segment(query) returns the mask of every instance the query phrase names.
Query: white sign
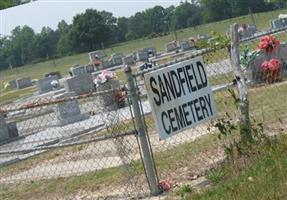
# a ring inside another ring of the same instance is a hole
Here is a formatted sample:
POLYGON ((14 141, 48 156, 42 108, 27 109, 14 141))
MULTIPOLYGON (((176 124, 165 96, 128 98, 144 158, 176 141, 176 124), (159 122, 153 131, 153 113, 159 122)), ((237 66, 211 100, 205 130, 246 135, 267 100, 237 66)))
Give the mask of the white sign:
POLYGON ((217 115, 217 111, 214 100, 213 94, 209 84, 202 57, 196 57, 196 58, 169 66, 159 70, 145 74, 144 78, 148 96, 152 111, 153 117, 155 121, 156 127, 161 139, 167 138, 186 129, 193 127, 201 123, 206 122, 217 115))

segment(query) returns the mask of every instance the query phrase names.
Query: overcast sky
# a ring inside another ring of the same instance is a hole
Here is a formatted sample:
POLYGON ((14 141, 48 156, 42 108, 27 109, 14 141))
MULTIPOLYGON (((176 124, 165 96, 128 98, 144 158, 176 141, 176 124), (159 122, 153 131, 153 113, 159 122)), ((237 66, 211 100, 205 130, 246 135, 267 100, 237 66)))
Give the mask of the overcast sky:
POLYGON ((39 0, 34 2, 10 8, 0 11, 0 34, 5 35, 9 35, 12 29, 19 25, 22 26, 27 25, 33 28, 36 32, 40 32, 43 26, 48 26, 54 29, 57 27, 58 22, 64 19, 67 23, 71 23, 73 18, 76 14, 84 12, 88 8, 93 8, 99 10, 105 10, 113 13, 115 17, 124 16, 128 17, 132 15, 139 11, 146 10, 144 9, 150 8, 156 5, 160 5, 164 7, 167 7, 171 5, 178 5, 181 0, 39 0))

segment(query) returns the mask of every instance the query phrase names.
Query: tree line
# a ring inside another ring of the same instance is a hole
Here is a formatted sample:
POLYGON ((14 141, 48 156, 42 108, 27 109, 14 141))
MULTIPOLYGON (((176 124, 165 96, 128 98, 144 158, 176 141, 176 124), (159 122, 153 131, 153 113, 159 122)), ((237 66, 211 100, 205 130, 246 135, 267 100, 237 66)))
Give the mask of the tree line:
POLYGON ((68 24, 64 21, 59 22, 56 31, 48 27, 43 27, 40 33, 35 33, 33 29, 28 26, 17 27, 12 30, 10 36, 6 37, 0 35, 0 70, 12 67, 18 67, 26 64, 39 62, 45 60, 104 48, 116 43, 146 37, 155 37, 165 35, 172 31, 189 27, 193 27, 204 23, 216 21, 247 14, 251 10, 254 12, 261 12, 268 11, 280 8, 286 8, 287 5, 286 0, 258 0, 254 1, 248 0, 190 0, 180 3, 178 7, 172 6, 165 8, 158 6, 137 13, 130 17, 114 17, 112 13, 93 9, 87 9, 84 13, 74 16, 72 24, 68 24))

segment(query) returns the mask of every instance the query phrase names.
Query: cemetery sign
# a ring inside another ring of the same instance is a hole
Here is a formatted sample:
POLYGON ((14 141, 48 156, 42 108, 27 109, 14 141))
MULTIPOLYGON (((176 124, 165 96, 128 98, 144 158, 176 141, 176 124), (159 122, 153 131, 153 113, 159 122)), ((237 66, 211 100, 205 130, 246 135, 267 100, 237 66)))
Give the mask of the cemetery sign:
POLYGON ((206 122, 217 115, 217 111, 214 100, 211 88, 209 84, 202 57, 196 57, 196 58, 169 66, 146 74, 144 77, 149 101, 151 106, 153 117, 155 121, 156 127, 161 139, 165 139, 188 128, 193 127, 201 123, 206 122))

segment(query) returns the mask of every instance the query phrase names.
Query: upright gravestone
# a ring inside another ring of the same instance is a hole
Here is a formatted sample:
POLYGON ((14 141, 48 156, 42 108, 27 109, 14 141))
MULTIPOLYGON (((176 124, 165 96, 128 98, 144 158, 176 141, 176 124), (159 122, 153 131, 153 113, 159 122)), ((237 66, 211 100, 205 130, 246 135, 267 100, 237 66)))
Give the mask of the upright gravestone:
POLYGON ((86 73, 86 70, 84 66, 74 66, 70 68, 70 70, 72 74, 72 76, 78 76, 78 75, 86 73))
MULTIPOLYGON (((90 118, 88 114, 81 114, 81 110, 80 109, 78 100, 74 99, 75 100, 66 100, 55 105, 54 109, 56 116, 57 122, 56 120, 55 125, 59 125, 62 126, 80 121, 90 118)), ((75 96, 76 94, 73 92, 68 92, 54 96, 54 99, 59 100, 59 99, 63 99, 75 96)))
MULTIPOLYGON (((112 91, 110 94, 106 94, 99 96, 99 102, 100 104, 99 109, 103 109, 99 111, 103 111, 102 112, 114 110, 118 107, 117 106, 116 100, 115 97, 114 99, 115 95, 112 91)), ((97 91, 104 91, 114 89, 118 89, 120 88, 120 84, 118 80, 115 80, 111 79, 107 81, 106 82, 101 84, 97 87, 97 91)))
POLYGON ((85 71, 86 73, 90 73, 90 74, 94 72, 95 72, 95 67, 92 65, 86 65, 85 67, 85 71))
POLYGON ((130 65, 128 66, 133 65, 136 63, 136 62, 134 58, 134 55, 132 54, 127 55, 126 58, 125 56, 123 60, 125 65, 130 65))
POLYGON ((165 44, 166 52, 170 52, 174 51, 178 49, 177 44, 176 42, 172 42, 165 44))
POLYGON ((13 80, 9 82, 9 85, 14 89, 18 88, 17 87, 17 81, 15 80, 13 80))
POLYGON ((17 79, 16 81, 17 89, 21 89, 26 88, 32 86, 32 82, 30 77, 26 77, 26 78, 17 79))
POLYGON ((59 81, 58 76, 52 76, 48 77, 38 80, 37 85, 39 94, 40 94, 46 93, 52 91, 56 88, 53 87, 51 83, 55 80, 58 81, 58 79, 59 81))
POLYGON ((119 53, 115 53, 117 54, 113 54, 112 53, 111 58, 112 65, 116 66, 124 64, 123 63, 123 54, 119 53))
POLYGON ((149 57, 148 53, 148 49, 144 48, 145 49, 141 49, 137 51, 136 56, 138 61, 147 61, 149 57))
POLYGON ((76 95, 79 95, 92 92, 94 91, 94 84, 93 79, 91 74, 85 73, 83 74, 79 74, 78 76, 72 77, 65 79, 64 84, 64 85, 66 92, 75 92, 76 95))
POLYGON ((18 130, 16 124, 16 122, 12 122, 7 124, 5 119, 3 113, 0 113, 0 142, 2 142, 12 138, 18 137, 18 130))
POLYGON ((9 134, 8 127, 5 120, 3 113, 0 113, 0 128, 1 126, 0 131, 0 142, 2 142, 8 139, 9 139, 9 134))
POLYGON ((148 47, 147 50, 149 59, 151 57, 155 57, 157 53, 156 50, 156 48, 154 47, 148 47))
POLYGON ((92 64, 95 59, 103 61, 102 60, 104 59, 105 55, 103 51, 99 50, 91 52, 88 54, 89 56, 90 61, 92 64))
POLYGON ((253 84, 257 84, 262 82, 261 70, 261 66, 262 64, 266 59, 266 57, 264 53, 260 53, 255 59, 251 60, 251 61, 247 70, 248 74, 248 77, 253 84))
POLYGON ((280 29, 284 27, 284 25, 281 19, 274 19, 276 20, 271 20, 271 25, 272 29, 280 29))
POLYGON ((183 51, 192 49, 193 48, 193 44, 189 41, 181 41, 180 43, 180 47, 183 51))

